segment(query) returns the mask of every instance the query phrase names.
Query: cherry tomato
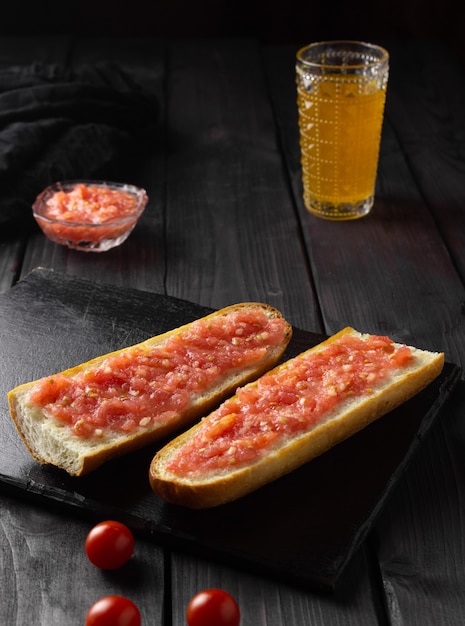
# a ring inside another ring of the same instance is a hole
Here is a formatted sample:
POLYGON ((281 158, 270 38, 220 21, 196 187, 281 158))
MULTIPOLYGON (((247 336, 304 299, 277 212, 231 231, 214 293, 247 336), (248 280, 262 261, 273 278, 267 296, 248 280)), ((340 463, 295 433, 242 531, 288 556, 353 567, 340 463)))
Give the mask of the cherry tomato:
POLYGON ((187 606, 186 615, 188 626, 238 626, 240 622, 240 612, 239 607, 236 601, 230 594, 223 590, 219 589, 208 589, 198 593, 192 598, 187 606))
POLYGON ((141 617, 140 612, 136 605, 131 601, 124 597, 116 595, 104 597, 97 601, 89 610, 86 616, 85 626, 141 626, 141 617))
POLYGON ((130 559, 134 550, 134 538, 130 528, 119 522, 110 520, 99 523, 91 530, 87 536, 85 544, 86 553, 88 558, 95 566, 105 570, 112 570, 120 567, 130 559))

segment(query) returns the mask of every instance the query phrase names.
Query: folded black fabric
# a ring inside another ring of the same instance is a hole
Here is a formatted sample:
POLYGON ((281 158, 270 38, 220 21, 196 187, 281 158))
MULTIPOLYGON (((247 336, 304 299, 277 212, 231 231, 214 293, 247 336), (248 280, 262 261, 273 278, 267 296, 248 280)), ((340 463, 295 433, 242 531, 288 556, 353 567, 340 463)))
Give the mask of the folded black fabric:
POLYGON ((113 64, 105 63, 68 70, 61 66, 35 63, 29 66, 13 67, 0 71, 0 239, 30 231, 36 227, 30 206, 38 193, 49 184, 59 180, 111 176, 125 159, 130 162, 132 154, 138 153, 154 131, 158 113, 158 101, 152 84, 143 84, 127 71, 113 64))

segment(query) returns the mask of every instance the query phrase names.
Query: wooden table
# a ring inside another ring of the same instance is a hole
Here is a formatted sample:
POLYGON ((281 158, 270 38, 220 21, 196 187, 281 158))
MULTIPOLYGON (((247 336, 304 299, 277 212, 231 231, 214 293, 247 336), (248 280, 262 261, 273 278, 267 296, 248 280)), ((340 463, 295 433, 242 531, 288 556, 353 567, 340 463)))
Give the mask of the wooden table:
MULTIPOLYGON (((65 38, 0 39, 1 67, 30 61, 88 63, 103 59, 151 68, 161 107, 157 137, 151 152, 139 164, 128 164, 131 182, 145 186, 151 199, 141 223, 124 245, 102 255, 73 252, 50 243, 41 233, 0 241, 0 291, 6 291, 36 267, 50 268, 76 277, 173 296, 214 308, 245 300, 263 300, 279 308, 293 325, 328 335, 347 325, 429 349, 445 351, 447 361, 462 367, 465 363, 465 71, 447 50, 433 42, 385 42, 391 53, 391 71, 375 204, 371 216, 355 222, 333 223, 311 218, 302 204, 294 74, 295 46, 262 46, 252 40, 203 40, 193 41, 69 39, 65 38)), ((325 594, 141 540, 132 567, 108 576, 89 568, 82 546, 90 523, 68 512, 26 502, 2 489, 0 540, 0 617, 7 626, 82 624, 86 610, 97 597, 113 593, 131 596, 141 608, 144 624, 183 625, 186 602, 198 589, 214 586, 226 588, 240 601, 243 625, 461 625, 465 622, 465 421, 465 387, 460 383, 332 594, 325 594)))

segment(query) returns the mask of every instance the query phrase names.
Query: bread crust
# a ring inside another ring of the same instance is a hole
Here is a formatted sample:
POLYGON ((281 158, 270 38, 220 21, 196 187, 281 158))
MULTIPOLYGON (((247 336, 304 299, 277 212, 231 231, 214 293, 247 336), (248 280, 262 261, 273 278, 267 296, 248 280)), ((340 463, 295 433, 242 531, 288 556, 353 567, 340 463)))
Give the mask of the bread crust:
MULTIPOLYGON (((154 492, 166 501, 194 509, 214 507, 240 498, 292 471, 322 454, 417 394, 441 373, 444 363, 444 354, 412 349, 420 362, 414 367, 408 367, 402 375, 375 390, 371 396, 345 403, 342 409, 327 417, 324 422, 306 432, 288 440, 259 459, 244 467, 204 479, 185 479, 166 473, 165 464, 200 428, 201 424, 196 425, 173 440, 157 453, 151 463, 149 474, 150 483, 154 492)), ((357 331, 348 327, 306 352, 314 352, 333 342, 344 334, 361 335, 357 331)), ((288 366, 292 360, 271 370, 270 374, 288 366)), ((258 385, 256 380, 248 386, 258 385)))
MULTIPOLYGON (((157 424, 150 428, 129 434, 116 434, 103 442, 75 437, 66 426, 56 424, 41 413, 33 410, 26 400, 38 381, 33 381, 19 385, 8 393, 8 400, 11 417, 28 451, 37 462, 44 464, 51 464, 63 469, 73 476, 79 476, 89 473, 107 461, 140 448, 189 426, 197 419, 211 410, 239 386, 258 377, 277 363, 283 354, 292 336, 292 328, 277 309, 267 304, 254 302, 245 302, 228 306, 201 318, 205 320, 227 315, 232 312, 259 307, 265 312, 268 318, 280 318, 286 324, 281 343, 268 351, 263 359, 245 368, 237 368, 227 373, 211 387, 191 397, 190 405, 175 417, 157 424)), ((59 373, 71 377, 85 370, 98 366, 105 359, 119 354, 129 348, 124 348, 95 358, 59 373)), ((182 332, 190 327, 189 323, 141 342, 135 346, 147 345, 152 346, 163 344, 166 339, 182 332)))

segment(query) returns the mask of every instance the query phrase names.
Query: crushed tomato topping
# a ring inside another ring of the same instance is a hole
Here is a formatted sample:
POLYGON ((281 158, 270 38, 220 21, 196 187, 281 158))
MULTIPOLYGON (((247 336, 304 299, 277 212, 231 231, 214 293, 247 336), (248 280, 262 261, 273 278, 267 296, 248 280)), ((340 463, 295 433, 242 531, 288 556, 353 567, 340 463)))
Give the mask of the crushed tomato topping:
POLYGON ((301 355, 281 367, 278 371, 267 374, 257 381, 238 389, 235 397, 228 399, 208 417, 204 419, 196 433, 166 464, 166 469, 177 476, 191 478, 228 469, 237 469, 259 459, 265 453, 291 436, 311 430, 330 412, 353 395, 368 396, 394 371, 409 365, 414 357, 409 346, 396 346, 388 337, 374 336, 358 337, 344 335, 320 350, 301 355))
POLYGON ((105 187, 83 184, 79 183, 70 191, 56 191, 47 201, 46 217, 74 223, 98 224, 121 220, 132 215, 137 205, 138 200, 136 195, 127 191, 105 187))
POLYGON ((100 437, 109 432, 129 433, 175 417, 190 404, 191 394, 204 391, 229 370, 251 364, 263 358, 267 351, 281 342, 287 325, 282 318, 269 319, 260 307, 250 309, 233 311, 221 316, 197 320, 181 333, 171 336, 160 346, 143 344, 130 347, 72 376, 61 373, 40 379, 29 397, 29 404, 42 410, 49 417, 71 427, 76 435, 84 437, 100 437))

